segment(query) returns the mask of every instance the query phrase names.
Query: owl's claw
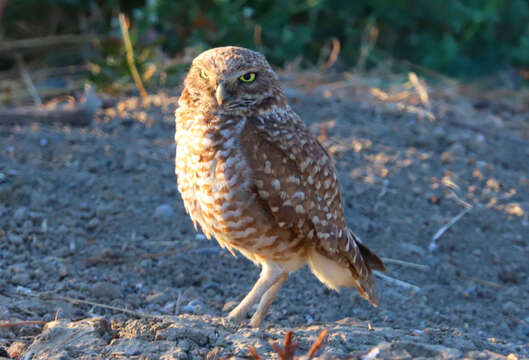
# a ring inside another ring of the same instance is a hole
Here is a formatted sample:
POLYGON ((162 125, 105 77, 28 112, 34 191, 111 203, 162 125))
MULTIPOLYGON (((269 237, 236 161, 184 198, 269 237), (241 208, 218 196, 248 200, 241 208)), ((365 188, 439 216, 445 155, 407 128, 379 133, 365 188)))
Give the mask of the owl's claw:
POLYGON ((236 308, 230 312, 225 318, 227 321, 239 323, 243 321, 247 316, 247 313, 240 311, 234 311, 238 309, 236 308))
MULTIPOLYGON (((223 317, 223 321, 226 322, 231 322, 237 324, 242 324, 246 319, 246 315, 238 315, 240 314, 232 315, 231 313, 227 315, 229 316, 223 317)), ((263 321, 263 316, 259 313, 255 313, 252 317, 248 323, 248 326, 254 328, 259 328, 261 325, 263 321)))

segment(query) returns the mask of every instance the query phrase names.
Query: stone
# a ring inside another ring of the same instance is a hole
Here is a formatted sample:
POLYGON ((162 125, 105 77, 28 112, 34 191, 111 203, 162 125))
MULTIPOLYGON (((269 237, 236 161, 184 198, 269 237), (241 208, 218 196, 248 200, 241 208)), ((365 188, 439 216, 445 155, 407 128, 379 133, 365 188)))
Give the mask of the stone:
POLYGON ((502 305, 502 312, 507 315, 516 315, 520 310, 519 306, 513 302, 512 301, 508 301, 503 304, 502 305))
POLYGON ((124 157, 123 164, 123 170, 126 172, 130 172, 135 171, 138 167, 138 160, 134 153, 132 152, 127 152, 124 157))
POLYGON ((23 237, 19 235, 12 233, 8 233, 8 239, 12 244, 19 245, 23 243, 23 237))
POLYGON ((460 143, 455 143, 448 148, 447 152, 451 153, 454 157, 461 157, 465 155, 465 146, 460 143))
POLYGON ((194 299, 187 304, 183 306, 182 307, 182 311, 195 314, 202 314, 205 307, 203 303, 199 300, 198 299, 194 299))
POLYGON ((22 358, 22 356, 28 347, 28 343, 21 341, 16 341, 12 343, 11 344, 7 350, 7 355, 8 353, 9 357, 13 359, 22 358))
POLYGON ((168 204, 161 204, 155 209, 153 217, 158 219, 165 220, 169 220, 173 218, 174 216, 174 210, 172 206, 168 204))
POLYGON ((122 295, 121 289, 117 286, 111 283, 107 282, 98 282, 94 284, 92 288, 92 292, 95 297, 113 299, 120 298, 122 295))
POLYGON ((100 222, 98 218, 92 218, 87 224, 86 228, 90 231, 94 231, 100 224, 100 222))
POLYGON ((113 209, 111 205, 112 204, 102 203, 98 205, 96 209, 96 214, 98 218, 104 218, 112 214, 113 210, 113 209))
POLYGON ((148 303, 158 304, 161 305, 165 304, 171 299, 170 295, 166 292, 158 292, 147 296, 145 300, 148 303))
POLYGON ((17 285, 25 285, 29 283, 30 281, 30 275, 26 272, 19 272, 21 273, 14 274, 11 278, 11 282, 17 285))
POLYGON ((17 223, 21 223, 26 217, 27 213, 28 212, 26 207, 20 207, 14 212, 13 216, 13 220, 17 222, 17 223))

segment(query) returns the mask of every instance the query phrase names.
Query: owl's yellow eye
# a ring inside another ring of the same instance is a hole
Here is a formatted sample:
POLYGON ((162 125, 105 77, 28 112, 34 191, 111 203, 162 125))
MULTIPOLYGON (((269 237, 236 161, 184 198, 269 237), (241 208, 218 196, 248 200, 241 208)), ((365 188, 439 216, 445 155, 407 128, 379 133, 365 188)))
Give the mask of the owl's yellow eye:
POLYGON ((254 81, 256 77, 256 73, 252 72, 248 73, 247 73, 239 77, 240 80, 246 83, 250 83, 254 81))
POLYGON ((209 77, 207 73, 203 70, 201 70, 200 73, 200 77, 207 80, 208 78, 209 80, 209 77))

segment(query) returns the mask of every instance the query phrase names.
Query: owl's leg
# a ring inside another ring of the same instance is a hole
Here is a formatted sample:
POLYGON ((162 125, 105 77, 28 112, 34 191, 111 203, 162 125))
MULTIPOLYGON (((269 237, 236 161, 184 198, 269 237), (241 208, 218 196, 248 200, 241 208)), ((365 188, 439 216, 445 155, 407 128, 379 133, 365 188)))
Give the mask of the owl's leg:
POLYGON ((260 277, 252 289, 240 303, 229 314, 227 318, 230 320, 240 321, 245 317, 253 305, 262 298, 265 293, 276 283, 281 276, 285 274, 284 270, 279 265, 268 264, 264 263, 260 276, 260 277))
POLYGON ((249 323, 251 327, 259 327, 264 319, 272 303, 275 298, 281 287, 288 278, 288 274, 284 272, 270 288, 265 292, 260 301, 258 307, 256 311, 252 317, 249 323))

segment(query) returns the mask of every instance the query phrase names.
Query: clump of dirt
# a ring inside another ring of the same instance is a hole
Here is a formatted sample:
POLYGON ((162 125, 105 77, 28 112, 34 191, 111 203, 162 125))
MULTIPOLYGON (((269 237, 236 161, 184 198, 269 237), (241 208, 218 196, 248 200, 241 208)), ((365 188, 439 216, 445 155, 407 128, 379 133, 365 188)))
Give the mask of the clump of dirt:
POLYGON ((329 329, 328 341, 318 355, 322 358, 492 358, 529 356, 529 166, 529 125, 526 108, 473 107, 472 101, 456 97, 430 98, 432 118, 420 116, 410 108, 367 99, 350 91, 352 86, 312 88, 289 84, 287 93, 294 108, 335 157, 349 225, 377 254, 389 259, 387 276, 407 282, 408 286, 378 278, 379 308, 372 308, 353 291, 330 292, 305 269, 291 275, 272 306, 263 329, 257 330, 223 321, 222 317, 251 287, 260 271, 242 257, 236 258, 195 232, 177 193, 174 172, 173 112, 176 107, 176 93, 152 95, 145 107, 133 96, 100 111, 93 126, 78 128, 60 125, 0 126, 0 308, 0 346, 17 348, 19 358, 45 359, 49 358, 92 359, 96 358, 165 359, 248 358, 250 344, 265 358, 276 356, 267 340, 280 342, 287 330, 293 330, 303 355, 323 329, 329 329))

